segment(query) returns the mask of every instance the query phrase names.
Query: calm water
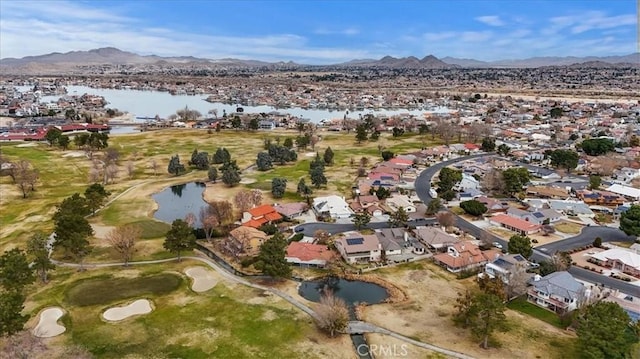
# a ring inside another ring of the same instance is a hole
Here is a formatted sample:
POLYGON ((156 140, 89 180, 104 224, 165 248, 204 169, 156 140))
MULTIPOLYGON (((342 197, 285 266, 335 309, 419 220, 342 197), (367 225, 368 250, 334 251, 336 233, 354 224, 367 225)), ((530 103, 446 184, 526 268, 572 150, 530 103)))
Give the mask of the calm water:
POLYGON ((329 289, 338 297, 343 299, 348 305, 352 305, 359 303, 377 304, 382 302, 390 296, 386 289, 376 284, 360 281, 352 281, 335 277, 328 277, 320 280, 302 282, 299 287, 299 294, 306 299, 315 302, 319 302, 322 294, 325 288, 329 289))
MULTIPOLYGON (((177 111, 187 106, 200 112, 206 116, 211 109, 218 109, 218 116, 222 116, 223 110, 229 113, 235 112, 237 106, 220 103, 211 103, 204 101, 209 95, 172 95, 167 92, 153 91, 105 89, 96 89, 85 86, 67 86, 68 95, 77 95, 90 94, 103 96, 108 103, 107 107, 131 113, 137 117, 154 117, 158 115, 162 118, 166 118, 177 111)), ((347 112, 343 111, 335 111, 297 108, 277 109, 271 106, 242 106, 245 113, 268 113, 274 111, 308 119, 314 122, 319 122, 324 119, 329 120, 343 117, 347 112)), ((360 115, 372 114, 385 115, 410 114, 421 117, 426 113, 445 113, 450 110, 442 106, 431 111, 417 110, 384 110, 374 111, 370 110, 360 111, 349 111, 348 117, 358 119, 360 115)), ((41 102, 49 102, 56 101, 60 96, 45 96, 41 98, 41 102)), ((23 91, 31 90, 30 86, 17 86, 18 90, 23 91)))
POLYGON ((154 214, 154 218, 169 223, 173 222, 176 219, 185 219, 188 213, 193 213, 196 218, 195 228, 200 227, 199 215, 200 209, 207 206, 207 204, 202 197, 206 184, 199 182, 193 182, 184 184, 171 186, 158 193, 151 196, 158 204, 158 209, 154 214))

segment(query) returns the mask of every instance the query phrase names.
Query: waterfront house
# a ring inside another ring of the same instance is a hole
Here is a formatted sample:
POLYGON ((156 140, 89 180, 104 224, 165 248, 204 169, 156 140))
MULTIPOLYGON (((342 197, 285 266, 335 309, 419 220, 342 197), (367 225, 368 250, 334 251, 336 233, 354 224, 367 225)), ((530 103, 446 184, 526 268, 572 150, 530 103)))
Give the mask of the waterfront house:
POLYGON ((327 264, 330 261, 335 257, 335 253, 325 245, 322 245, 307 243, 293 241, 287 246, 285 258, 288 263, 304 267, 313 267, 324 268, 327 264))
POLYGON ((242 225, 255 228, 258 228, 265 224, 273 223, 282 220, 283 217, 279 214, 273 206, 269 205, 262 205, 251 209, 243 213, 242 221, 242 225))
POLYGON ((378 262, 381 258, 382 247, 376 235, 364 235, 357 232, 347 233, 344 237, 340 237, 335 240, 335 247, 346 262, 352 264, 364 262, 378 262))
POLYGON ((458 242, 459 241, 457 238, 450 235, 440 228, 431 226, 428 227, 424 226, 420 226, 415 229, 416 237, 423 243, 431 250, 435 252, 441 252, 445 251, 448 246, 458 242))
POLYGON ((253 257, 257 255, 260 247, 269 237, 263 232, 255 228, 246 226, 240 226, 229 232, 229 237, 225 240, 224 247, 227 252, 236 257, 244 256, 253 257))

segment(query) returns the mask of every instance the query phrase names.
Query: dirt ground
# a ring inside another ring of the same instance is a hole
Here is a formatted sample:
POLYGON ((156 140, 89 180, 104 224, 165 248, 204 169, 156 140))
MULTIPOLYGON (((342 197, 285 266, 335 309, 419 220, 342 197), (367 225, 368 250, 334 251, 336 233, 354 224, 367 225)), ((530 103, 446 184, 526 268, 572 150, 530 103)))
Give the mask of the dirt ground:
POLYGON ((496 338, 504 347, 482 350, 473 339, 468 331, 454 326, 451 319, 458 292, 463 292, 465 287, 473 285, 473 279, 458 280, 452 275, 429 263, 424 263, 424 269, 397 268, 377 272, 381 277, 392 282, 406 290, 410 298, 405 304, 382 304, 366 307, 363 311, 363 319, 419 340, 480 358, 550 358, 553 350, 548 344, 550 338, 569 338, 574 335, 558 329, 546 323, 530 318, 525 318, 522 314, 507 310, 511 330, 506 333, 497 333, 496 338), (532 342, 532 337, 542 338, 532 342))

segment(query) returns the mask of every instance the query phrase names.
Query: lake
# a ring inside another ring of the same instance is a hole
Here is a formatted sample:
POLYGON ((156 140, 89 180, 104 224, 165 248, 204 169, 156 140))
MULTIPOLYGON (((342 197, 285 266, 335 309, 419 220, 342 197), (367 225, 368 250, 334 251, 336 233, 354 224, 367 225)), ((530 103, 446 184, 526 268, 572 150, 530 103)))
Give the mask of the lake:
POLYGON ((348 280, 336 277, 326 277, 319 280, 307 281, 301 282, 298 291, 301 296, 310 301, 319 302, 322 295, 325 289, 332 291, 334 295, 344 300, 350 306, 360 303, 377 304, 382 302, 389 297, 387 290, 383 287, 376 284, 362 281, 352 280, 348 280))
MULTIPOLYGON (((229 113, 236 112, 236 104, 210 103, 205 100, 209 95, 172 95, 167 92, 118 89, 107 89, 91 88, 87 86, 66 86, 68 95, 76 95, 81 96, 86 93, 94 95, 103 96, 108 103, 107 107, 130 113, 137 117, 152 117, 159 116, 164 119, 186 106, 199 112, 206 116, 211 109, 218 109, 218 116, 222 116, 223 110, 229 113)), ((325 120, 343 118, 347 111, 335 111, 316 109, 291 108, 283 109, 262 105, 264 106, 242 106, 245 113, 268 113, 274 111, 289 114, 293 116, 308 119, 316 123, 325 120)), ((389 116, 403 114, 410 114, 420 118, 426 113, 446 113, 450 110, 445 107, 437 107, 430 111, 401 109, 391 110, 380 110, 348 111, 348 118, 358 118, 367 114, 384 115, 389 116)), ((44 102, 56 102, 60 96, 44 96, 39 101, 44 102)), ((27 86, 17 86, 18 91, 28 91, 33 87, 27 86)))
POLYGON ((195 228, 199 228, 201 225, 199 218, 200 209, 208 205, 202 197, 206 184, 201 182, 192 182, 183 184, 171 186, 158 193, 151 196, 158 203, 158 207, 153 217, 164 222, 171 223, 176 219, 185 219, 188 213, 192 213, 196 216, 195 228))

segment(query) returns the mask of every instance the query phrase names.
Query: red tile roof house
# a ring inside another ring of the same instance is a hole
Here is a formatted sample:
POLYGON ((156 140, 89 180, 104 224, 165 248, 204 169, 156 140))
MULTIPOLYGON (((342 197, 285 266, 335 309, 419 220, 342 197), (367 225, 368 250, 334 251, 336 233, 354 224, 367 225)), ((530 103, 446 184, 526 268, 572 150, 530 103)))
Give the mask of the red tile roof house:
POLYGON ((481 251, 478 246, 470 242, 465 241, 461 241, 448 246, 446 253, 436 254, 433 258, 435 263, 445 268, 449 271, 455 273, 462 271, 475 269, 483 266, 490 261, 494 259, 499 252, 495 250, 481 251))
POLYGON ((487 219, 492 224, 497 225, 510 230, 516 232, 521 235, 525 235, 537 233, 541 230, 542 226, 537 224, 532 223, 527 221, 504 214, 499 214, 487 219))
POLYGON ((308 211, 309 207, 306 203, 302 202, 295 202, 297 203, 292 203, 278 204, 273 206, 275 210, 279 213, 284 217, 290 219, 298 217, 307 211, 308 211))
POLYGON ((262 205, 251 209, 243 213, 242 221, 242 225, 250 227, 257 228, 265 224, 274 222, 284 219, 276 210, 273 206, 269 205, 262 205))
POLYGON ((327 264, 330 261, 335 257, 335 253, 325 245, 320 245, 308 243, 296 242, 295 241, 290 243, 288 247, 287 247, 285 259, 289 263, 303 267, 313 267, 324 268, 327 264))

